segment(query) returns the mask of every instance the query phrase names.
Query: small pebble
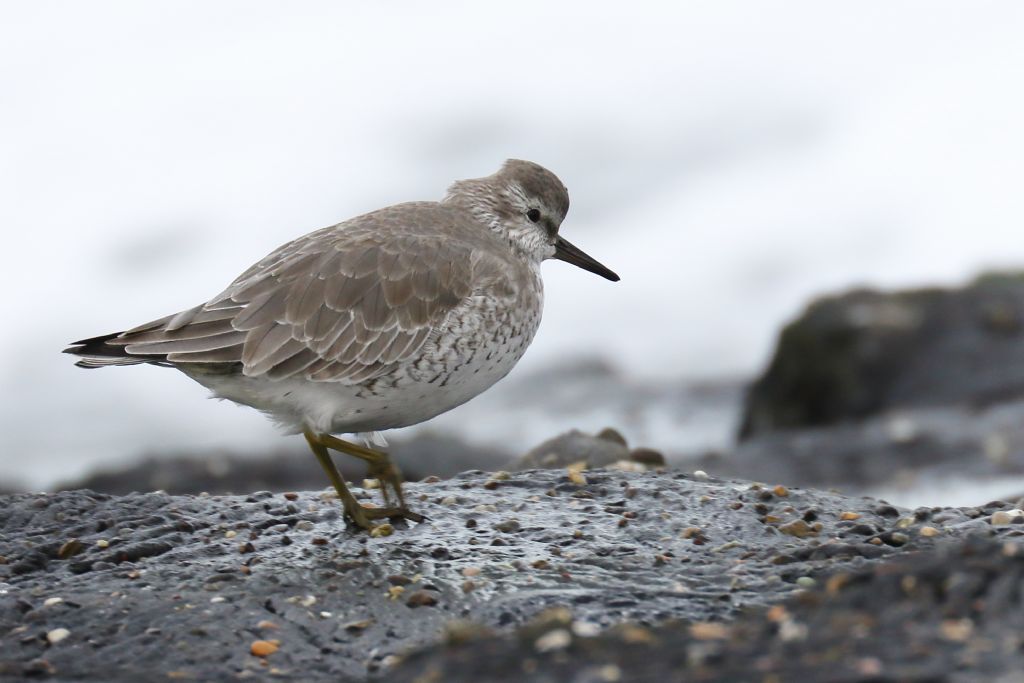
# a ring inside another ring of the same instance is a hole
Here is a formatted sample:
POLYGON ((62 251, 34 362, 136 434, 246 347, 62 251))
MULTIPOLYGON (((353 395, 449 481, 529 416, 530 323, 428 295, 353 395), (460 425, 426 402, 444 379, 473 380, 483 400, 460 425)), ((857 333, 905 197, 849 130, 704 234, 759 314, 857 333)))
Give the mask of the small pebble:
POLYGON ((816 581, 814 578, 807 576, 801 576, 796 580, 796 584, 801 587, 806 588, 810 588, 816 586, 816 581))
POLYGON ((55 645, 67 638, 70 634, 69 630, 65 628, 57 628, 47 632, 46 637, 47 641, 52 645, 55 645))
POLYGON ((942 532, 940 530, 934 527, 930 526, 924 526, 919 530, 919 534, 926 537, 933 537, 938 535, 942 532))
POLYGON ((563 628, 559 628, 549 631, 535 640, 534 647, 539 652, 549 652, 566 648, 572 643, 572 635, 569 630, 563 628))
POLYGON ((1010 510, 1002 510, 994 512, 991 516, 990 523, 994 526, 1003 526, 1011 524, 1018 518, 1024 517, 1024 511, 1017 509, 1010 510))
POLYGON ((709 479, 709 475, 705 471, 701 470, 695 470, 692 474, 692 479, 696 481, 706 481, 709 479))
POLYGON ((805 538, 809 536, 816 536, 818 531, 802 519, 798 519, 778 527, 779 531, 784 534, 800 538, 805 538))
POLYGON ((251 644, 250 651, 252 655, 259 657, 265 657, 271 655, 279 649, 279 641, 256 640, 251 644))
POLYGON ((287 602, 294 604, 298 604, 304 607, 309 607, 317 602, 317 598, 312 595, 306 595, 304 596, 293 596, 288 598, 287 602))
POLYGON ((81 553, 84 549, 84 545, 79 539, 70 539, 59 548, 57 555, 59 559, 67 559, 81 553))
POLYGON ((54 606, 63 602, 63 599, 60 597, 52 597, 47 599, 43 602, 43 606, 46 607, 54 606))
POLYGON ((513 533, 520 530, 521 527, 518 521, 511 519, 495 524, 493 529, 505 533, 513 533))
POLYGON ((569 482, 579 486, 584 486, 587 484, 587 480, 582 471, 582 467, 575 467, 571 466, 567 469, 569 482))
POLYGON ((850 511, 845 511, 840 514, 840 520, 850 521, 860 519, 861 515, 858 513, 850 511))
POLYGON ((434 606, 438 602, 436 597, 433 593, 423 590, 412 593, 406 601, 406 605, 412 608, 417 608, 423 606, 434 606))
POLYGON ((483 485, 485 489, 492 490, 496 489, 501 481, 509 480, 511 476, 508 471, 498 471, 491 474, 488 480, 483 485))
POLYGON ((781 485, 778 485, 771 490, 776 496, 781 497, 785 497, 789 496, 789 491, 786 487, 781 485))
POLYGON ((899 532, 893 532, 889 537, 888 541, 890 545, 897 546, 901 546, 906 544, 911 539, 906 534, 899 532))
POLYGON ((347 631, 354 633, 362 632, 373 623, 373 619, 362 619, 364 620, 353 621, 345 624, 343 628, 347 631))
POLYGON ((725 624, 718 622, 694 622, 689 627, 689 632, 692 637, 697 640, 722 640, 728 638, 730 634, 730 628, 725 624))
POLYGON ((389 536, 394 533, 394 527, 389 523, 384 523, 374 527, 370 531, 370 536, 376 538, 389 536))

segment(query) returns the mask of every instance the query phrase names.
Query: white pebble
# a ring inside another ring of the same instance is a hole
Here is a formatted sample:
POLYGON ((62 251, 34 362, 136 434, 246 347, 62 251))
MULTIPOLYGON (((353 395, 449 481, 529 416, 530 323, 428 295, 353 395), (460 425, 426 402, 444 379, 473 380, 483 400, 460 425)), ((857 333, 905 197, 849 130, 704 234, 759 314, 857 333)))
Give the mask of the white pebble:
POLYGON ((551 631, 538 638, 534 643, 535 649, 539 652, 546 652, 563 649, 570 645, 572 640, 572 634, 567 630, 563 628, 559 628, 551 631))
POLYGON ((55 645, 65 639, 70 635, 70 631, 65 628, 57 628, 48 632, 46 636, 47 640, 51 645, 55 645))
POLYGON ((994 512, 991 516, 990 523, 994 526, 1002 526, 1011 524, 1016 520, 1024 516, 1024 511, 1017 509, 1010 510, 1002 510, 994 512))
POLYGON ((571 626, 573 634, 580 637, 593 637, 599 634, 601 630, 599 625, 592 622, 578 620, 573 622, 571 626))
POLYGON ((52 597, 47 599, 43 603, 43 607, 50 607, 62 603, 63 599, 59 597, 52 597))
POLYGON ((696 481, 706 481, 709 479, 709 475, 705 471, 701 470, 695 470, 692 474, 692 478, 696 481))

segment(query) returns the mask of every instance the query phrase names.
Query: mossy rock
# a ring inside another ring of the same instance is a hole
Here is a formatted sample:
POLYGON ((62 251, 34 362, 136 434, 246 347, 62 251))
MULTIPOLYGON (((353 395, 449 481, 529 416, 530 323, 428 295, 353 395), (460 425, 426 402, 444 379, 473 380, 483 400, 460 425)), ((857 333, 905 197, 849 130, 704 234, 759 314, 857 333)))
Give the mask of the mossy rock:
POLYGON ((861 418, 902 406, 991 403, 1024 395, 1024 273, 987 273, 960 290, 935 288, 888 292, 863 289, 814 301, 800 317, 784 327, 769 367, 748 391, 739 438, 775 429, 820 426, 861 418))

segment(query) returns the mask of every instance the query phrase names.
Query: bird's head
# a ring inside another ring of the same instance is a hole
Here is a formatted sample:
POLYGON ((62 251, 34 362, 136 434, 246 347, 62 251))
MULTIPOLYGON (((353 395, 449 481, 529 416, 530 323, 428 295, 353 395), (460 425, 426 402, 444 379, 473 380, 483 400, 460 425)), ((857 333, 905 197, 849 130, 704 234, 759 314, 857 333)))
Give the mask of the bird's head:
POLYGON ((465 207, 492 230, 509 240, 513 247, 536 261, 553 258, 568 262, 613 281, 620 280, 616 274, 560 236, 559 229, 568 211, 569 199, 566 188, 554 174, 537 164, 527 161, 509 159, 495 174, 482 178, 454 182, 449 189, 445 201, 465 207))

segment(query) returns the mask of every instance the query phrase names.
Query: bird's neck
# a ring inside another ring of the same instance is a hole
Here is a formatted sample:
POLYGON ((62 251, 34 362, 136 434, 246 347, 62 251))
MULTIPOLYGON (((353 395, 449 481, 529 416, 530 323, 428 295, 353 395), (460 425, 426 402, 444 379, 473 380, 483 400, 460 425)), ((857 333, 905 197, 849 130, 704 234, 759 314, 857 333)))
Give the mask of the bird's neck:
POLYGON ((454 183, 441 203, 459 208, 469 213, 476 222, 484 226, 509 245, 510 250, 519 257, 537 265, 554 254, 554 248, 540 232, 522 224, 518 215, 509 214, 507 209, 501 208, 507 206, 508 201, 500 201, 493 193, 493 188, 473 179, 454 183))

